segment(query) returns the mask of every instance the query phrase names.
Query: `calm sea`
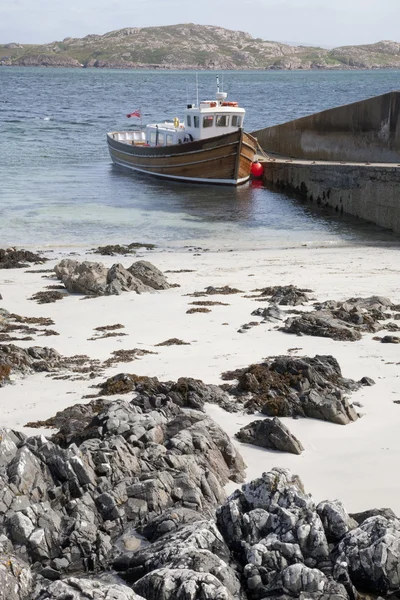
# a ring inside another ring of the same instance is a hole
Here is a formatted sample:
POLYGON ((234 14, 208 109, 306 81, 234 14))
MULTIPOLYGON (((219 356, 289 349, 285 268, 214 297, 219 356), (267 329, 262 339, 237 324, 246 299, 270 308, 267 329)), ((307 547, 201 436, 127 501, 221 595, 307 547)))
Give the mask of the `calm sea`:
MULTIPOLYGON (((133 120, 126 119, 125 114, 141 108, 144 122, 183 116, 184 105, 195 100, 195 74, 191 72, 127 71, 87 69, 4 68, 0 69, 0 245, 85 247, 104 242, 148 241, 164 246, 181 246, 186 243, 202 243, 210 247, 275 247, 308 243, 372 242, 394 240, 390 233, 348 217, 339 217, 302 203, 296 199, 250 184, 238 188, 189 185, 156 180, 121 171, 112 165, 107 151, 105 135, 107 131, 131 128, 133 120)), ((247 109, 245 128, 249 131, 399 88, 400 71, 355 72, 224 72, 223 77, 225 91, 247 109)), ((212 98, 215 90, 215 73, 201 72, 199 76, 199 98, 212 98)))

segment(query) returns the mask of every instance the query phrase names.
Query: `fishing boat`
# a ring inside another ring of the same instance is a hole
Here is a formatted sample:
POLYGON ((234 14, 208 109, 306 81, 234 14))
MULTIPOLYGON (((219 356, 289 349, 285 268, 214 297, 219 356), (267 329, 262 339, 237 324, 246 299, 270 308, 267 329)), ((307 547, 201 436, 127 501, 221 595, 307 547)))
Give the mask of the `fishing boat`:
POLYGON ((195 104, 188 104, 182 121, 176 116, 173 120, 155 124, 148 124, 145 128, 138 130, 111 132, 107 134, 108 147, 112 159, 115 164, 138 172, 168 179, 200 183, 238 185, 245 183, 249 178, 258 147, 257 140, 242 129, 246 110, 240 107, 237 102, 227 101, 227 93, 219 90, 218 79, 215 99, 202 101, 195 104))

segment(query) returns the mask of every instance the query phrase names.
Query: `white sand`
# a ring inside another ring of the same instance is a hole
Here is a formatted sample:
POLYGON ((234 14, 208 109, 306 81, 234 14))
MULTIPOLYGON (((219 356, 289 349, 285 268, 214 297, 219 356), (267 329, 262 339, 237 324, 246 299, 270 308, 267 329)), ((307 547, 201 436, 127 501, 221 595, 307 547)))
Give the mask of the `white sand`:
MULTIPOLYGON (((376 381, 376 386, 361 389, 351 399, 362 403, 363 419, 345 427, 309 419, 283 420, 306 448, 301 456, 270 452, 236 442, 248 465, 247 478, 251 479, 275 466, 286 466, 301 476, 307 489, 318 500, 340 498, 351 512, 387 505, 400 514, 400 479, 396 474, 400 451, 400 406, 392 402, 400 399, 400 346, 378 343, 368 334, 359 342, 336 342, 329 339, 290 336, 276 330, 275 326, 263 324, 243 334, 236 333, 242 324, 258 319, 250 315, 252 311, 263 304, 244 298, 244 294, 199 298, 228 302, 230 306, 214 306, 211 313, 187 315, 186 310, 194 299, 184 295, 210 286, 232 285, 247 293, 254 288, 280 284, 292 284, 313 289, 318 300, 345 299, 354 296, 384 295, 400 304, 400 248, 394 247, 309 247, 235 252, 202 252, 197 256, 190 252, 150 252, 143 255, 160 269, 195 269, 194 273, 169 274, 169 281, 180 283, 181 287, 158 293, 139 295, 128 293, 118 296, 82 300, 80 296, 70 296, 53 304, 39 305, 27 298, 55 281, 43 278, 38 274, 26 274, 24 269, 0 271, 1 307, 23 316, 46 316, 54 319, 58 337, 36 337, 33 342, 14 342, 25 347, 32 345, 51 346, 64 355, 86 354, 93 358, 107 359, 112 350, 140 348, 159 352, 128 364, 122 363, 108 370, 107 375, 125 372, 156 376, 163 381, 189 375, 208 383, 219 383, 222 371, 246 366, 269 356, 287 353, 289 348, 300 347, 296 355, 332 354, 340 363, 344 376, 357 379, 367 374, 376 381), (122 323, 126 337, 90 341, 94 327, 122 323), (172 336, 191 342, 190 346, 153 347, 172 336)), ((57 411, 81 400, 83 394, 93 393, 89 386, 99 381, 57 381, 39 373, 0 389, 1 425, 35 434, 39 431, 22 427, 27 422, 50 417, 57 411)), ((243 424, 254 420, 254 416, 230 415, 215 406, 208 406, 208 412, 232 436, 243 424)), ((118 261, 128 267, 134 260, 127 257, 102 257, 87 254, 84 259, 101 261, 108 265, 118 261)), ((50 269, 56 260, 43 266, 50 269)))

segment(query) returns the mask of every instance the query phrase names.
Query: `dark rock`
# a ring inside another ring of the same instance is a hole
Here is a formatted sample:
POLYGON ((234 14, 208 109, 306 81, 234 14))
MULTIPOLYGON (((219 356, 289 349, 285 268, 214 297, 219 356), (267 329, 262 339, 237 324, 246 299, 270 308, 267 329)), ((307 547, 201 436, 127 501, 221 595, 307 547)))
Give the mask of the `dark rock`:
POLYGON ((357 419, 358 415, 343 395, 343 391, 356 391, 360 385, 354 381, 342 377, 340 366, 332 356, 317 356, 313 358, 303 357, 281 356, 266 362, 223 374, 223 379, 238 379, 237 384, 229 385, 225 384, 223 388, 237 398, 235 405, 238 411, 241 405, 247 412, 252 413, 259 410, 268 416, 305 416, 329 421, 340 424, 346 424, 357 419))
POLYGON ((255 421, 242 428, 235 435, 240 441, 265 448, 283 452, 287 452, 299 455, 304 449, 301 443, 292 435, 287 427, 277 418, 269 419, 255 421))
POLYGON ((380 509, 373 509, 369 510, 359 513, 353 513, 349 516, 353 519, 360 525, 365 521, 371 517, 380 516, 384 517, 388 520, 397 519, 397 517, 393 511, 389 508, 384 508, 380 509))
POLYGON ((47 261, 47 258, 45 258, 26 250, 19 250, 12 248, 4 249, 0 248, 0 269, 23 268, 30 265, 27 263, 41 264, 47 261))
POLYGON ((400 337, 395 336, 391 336, 387 335, 389 336, 385 336, 381 339, 381 343, 385 343, 396 344, 400 343, 400 337))
POLYGON ((300 289, 293 285, 289 285, 287 286, 276 286, 253 290, 255 292, 260 292, 260 297, 270 297, 270 303, 278 305, 290 305, 292 306, 301 305, 310 301, 310 298, 306 295, 313 290, 305 289, 300 289))
POLYGON ((283 332, 299 335, 307 335, 319 337, 326 337, 341 341, 356 341, 361 339, 361 333, 350 328, 344 323, 323 313, 317 313, 305 314, 300 316, 287 319, 285 325, 282 329, 283 332))
POLYGON ((369 387, 375 385, 375 381, 372 378, 364 376, 360 381, 360 383, 361 385, 369 387))

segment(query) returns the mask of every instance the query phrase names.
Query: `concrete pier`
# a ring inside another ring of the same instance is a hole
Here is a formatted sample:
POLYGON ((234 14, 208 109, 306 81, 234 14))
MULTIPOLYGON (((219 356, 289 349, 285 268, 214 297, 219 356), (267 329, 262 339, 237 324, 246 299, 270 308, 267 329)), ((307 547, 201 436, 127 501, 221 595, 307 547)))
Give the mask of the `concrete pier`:
POLYGON ((253 132, 265 152, 269 155, 270 159, 260 159, 264 164, 264 183, 296 193, 309 200, 330 207, 337 211, 354 215, 400 233, 400 91, 387 94, 313 115, 284 124, 253 132))

